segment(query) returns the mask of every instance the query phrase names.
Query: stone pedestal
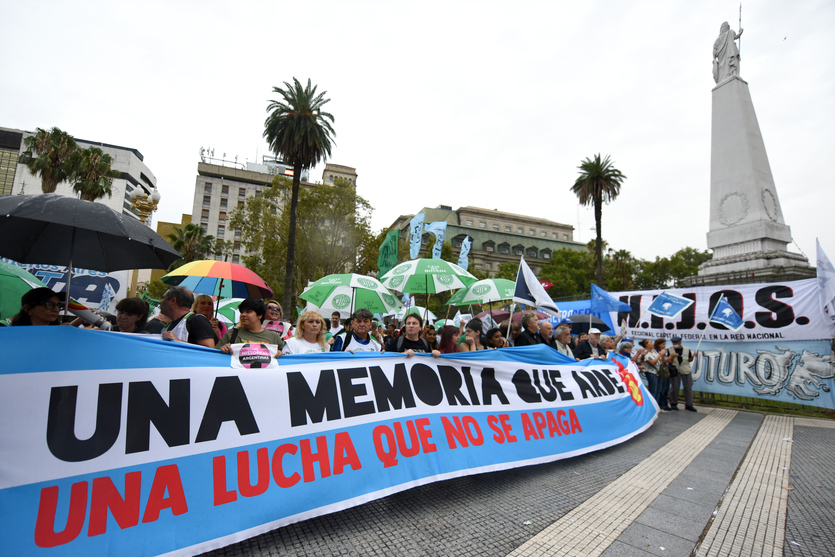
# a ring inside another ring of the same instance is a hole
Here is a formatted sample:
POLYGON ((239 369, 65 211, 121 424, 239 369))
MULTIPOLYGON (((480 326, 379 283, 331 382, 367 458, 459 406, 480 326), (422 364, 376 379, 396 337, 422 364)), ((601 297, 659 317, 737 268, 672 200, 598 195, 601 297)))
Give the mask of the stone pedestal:
POLYGON ((786 247, 792 240, 789 226, 785 224, 762 137, 747 84, 740 77, 730 77, 713 88, 712 112, 710 225, 707 240, 708 248, 713 249, 713 259, 702 265, 693 283, 711 283, 724 282, 723 276, 753 275, 765 279, 767 274, 772 280, 786 280, 778 276, 784 269, 790 276, 802 278, 815 271, 804 256, 789 252, 786 247))

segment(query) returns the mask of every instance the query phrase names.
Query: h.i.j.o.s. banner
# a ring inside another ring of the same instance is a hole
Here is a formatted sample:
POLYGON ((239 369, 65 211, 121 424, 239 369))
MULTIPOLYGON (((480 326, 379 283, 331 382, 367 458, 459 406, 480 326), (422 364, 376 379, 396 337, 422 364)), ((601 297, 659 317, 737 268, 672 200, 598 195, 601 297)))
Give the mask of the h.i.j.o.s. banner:
POLYGON ((23 327, 0 330, 4 362, 0 376, 0 421, 3 458, 0 462, 0 538, 9 555, 117 555, 194 554, 225 545, 297 521, 343 509, 419 485, 455 477, 563 459, 620 443, 649 428, 656 416, 657 406, 643 388, 636 370, 625 360, 574 362, 543 346, 441 356, 323 354, 280 357, 278 369, 232 369, 229 356, 217 351, 133 335, 55 327, 23 327))

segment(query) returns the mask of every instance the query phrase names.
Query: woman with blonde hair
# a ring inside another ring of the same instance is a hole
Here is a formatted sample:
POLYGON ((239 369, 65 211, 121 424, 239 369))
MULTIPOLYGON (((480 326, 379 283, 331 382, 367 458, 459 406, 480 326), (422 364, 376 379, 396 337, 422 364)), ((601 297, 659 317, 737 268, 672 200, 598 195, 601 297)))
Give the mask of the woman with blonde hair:
POLYGON ((215 342, 218 342, 226 333, 228 329, 226 325, 215 317, 214 312, 214 302, 211 296, 205 294, 195 295, 194 303, 191 310, 194 313, 204 315, 209 321, 216 336, 215 342))
POLYGON ((293 337, 286 340, 282 354, 301 354, 325 352, 329 351, 329 347, 325 340, 325 335, 326 325, 324 320, 318 312, 312 311, 305 311, 299 316, 293 337))

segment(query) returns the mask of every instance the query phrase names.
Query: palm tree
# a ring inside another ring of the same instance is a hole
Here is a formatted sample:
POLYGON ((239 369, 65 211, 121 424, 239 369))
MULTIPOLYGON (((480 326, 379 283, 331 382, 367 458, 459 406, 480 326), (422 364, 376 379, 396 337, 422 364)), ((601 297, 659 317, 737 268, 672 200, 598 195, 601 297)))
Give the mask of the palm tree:
POLYGON ((174 263, 171 268, 175 268, 187 263, 197 260, 205 259, 213 252, 214 240, 213 236, 206 234, 204 229, 199 225, 193 223, 189 223, 182 227, 174 227, 174 233, 168 234, 166 238, 175 250, 179 252, 183 258, 182 260, 174 263))
POLYGON ((580 175, 571 188, 572 192, 576 194, 581 204, 586 205, 593 205, 596 224, 596 240, 595 245, 596 267, 596 276, 598 284, 603 286, 602 248, 603 244, 602 235, 602 203, 615 200, 619 194, 622 183, 627 177, 612 165, 609 154, 602 161, 599 153, 592 159, 585 158, 579 167, 580 175))
POLYGON ((54 193, 58 184, 68 178, 72 173, 73 154, 77 151, 78 147, 72 136, 54 126, 49 132, 37 127, 35 135, 29 136, 24 139, 25 150, 21 155, 20 160, 30 171, 34 175, 41 177, 43 193, 54 193))
POLYGON ((297 213, 301 173, 328 157, 331 153, 334 131, 331 124, 334 120, 332 115, 321 110, 329 100, 324 97, 326 91, 316 95, 317 86, 312 86, 309 78, 305 88, 294 76, 292 85, 284 81, 285 88, 273 87, 273 92, 281 95, 282 100, 271 100, 266 110, 270 113, 265 122, 264 136, 276 156, 293 165, 293 176, 283 303, 285 308, 291 307, 295 249, 297 213))
POLYGON ((105 196, 112 197, 112 180, 121 176, 121 172, 112 170, 111 166, 113 161, 110 155, 95 147, 91 147, 82 151, 78 151, 74 154, 72 163, 74 170, 71 178, 74 182, 73 190, 80 195, 81 200, 94 201, 105 196))

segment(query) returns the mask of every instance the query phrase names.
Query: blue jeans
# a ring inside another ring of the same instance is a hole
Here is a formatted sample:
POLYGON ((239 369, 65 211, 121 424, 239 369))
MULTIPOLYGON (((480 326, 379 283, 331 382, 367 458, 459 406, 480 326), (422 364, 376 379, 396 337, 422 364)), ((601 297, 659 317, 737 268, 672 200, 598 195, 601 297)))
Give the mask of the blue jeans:
POLYGON ((657 375, 652 373, 646 373, 645 376, 647 378, 648 386, 648 390, 650 395, 657 400, 657 394, 658 382, 659 380, 657 375))
POLYGON ((668 394, 670 387, 670 378, 658 378, 658 385, 656 399, 661 409, 668 409, 668 394))

